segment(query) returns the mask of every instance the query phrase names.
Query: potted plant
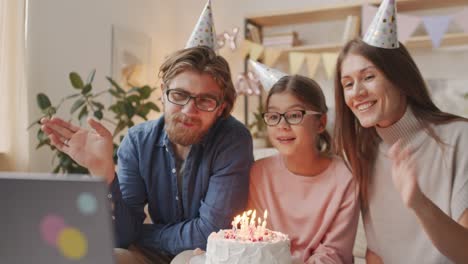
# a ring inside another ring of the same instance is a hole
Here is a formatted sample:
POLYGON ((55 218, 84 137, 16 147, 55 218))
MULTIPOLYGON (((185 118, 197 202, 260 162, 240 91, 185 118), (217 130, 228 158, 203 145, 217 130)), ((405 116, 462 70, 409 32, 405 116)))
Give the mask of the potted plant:
POLYGON ((52 145, 48 137, 40 128, 40 120, 44 117, 52 117, 62 106, 65 101, 74 100, 69 111, 72 116, 69 121, 76 121, 82 126, 89 115, 97 119, 114 125, 113 134, 114 138, 119 137, 119 140, 114 140, 114 161, 116 161, 116 151, 123 137, 120 132, 135 125, 135 118, 138 117, 147 120, 147 116, 153 111, 159 112, 160 110, 158 106, 149 100, 154 89, 147 85, 140 87, 133 87, 127 91, 122 88, 110 77, 106 77, 112 88, 98 93, 94 93, 92 84, 95 74, 95 69, 89 75, 85 83, 77 72, 71 72, 68 77, 75 92, 60 99, 59 104, 53 105, 47 95, 43 93, 36 94, 37 103, 43 115, 31 124, 28 128, 37 127, 36 135, 38 142, 36 149, 47 147, 54 152, 53 162, 55 166, 52 173, 88 173, 87 169, 79 165, 66 154, 61 152, 52 145), (113 97, 112 104, 107 107, 98 98, 104 94, 109 94, 113 97), (113 119, 105 116, 110 112, 114 114, 113 119))
POLYGON ((253 144, 254 148, 265 148, 269 146, 269 145, 266 128, 267 128, 262 116, 262 114, 264 110, 263 104, 259 104, 257 111, 253 113, 254 115, 254 121, 248 125, 248 127, 251 132, 253 139, 253 144))

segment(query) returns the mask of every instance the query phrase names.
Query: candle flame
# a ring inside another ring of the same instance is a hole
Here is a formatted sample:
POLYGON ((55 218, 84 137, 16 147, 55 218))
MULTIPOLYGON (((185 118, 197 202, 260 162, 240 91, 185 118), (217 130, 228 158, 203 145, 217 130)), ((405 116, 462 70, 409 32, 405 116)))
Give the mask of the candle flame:
POLYGON ((265 232, 267 224, 268 211, 266 209, 263 214, 263 220, 260 214, 260 210, 258 216, 256 210, 248 210, 239 215, 235 216, 232 222, 232 231, 231 231, 234 235, 234 237, 241 238, 249 239, 252 241, 258 241, 258 238, 265 239, 265 232))

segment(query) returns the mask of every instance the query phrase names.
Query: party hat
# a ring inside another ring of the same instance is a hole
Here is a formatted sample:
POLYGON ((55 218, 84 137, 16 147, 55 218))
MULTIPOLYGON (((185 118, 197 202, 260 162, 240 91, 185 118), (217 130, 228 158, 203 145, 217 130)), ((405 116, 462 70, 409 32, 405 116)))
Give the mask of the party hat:
POLYGON ((207 46, 215 50, 216 44, 215 30, 213 20, 212 10, 211 6, 211 2, 212 1, 208 0, 190 37, 185 47, 185 48, 189 48, 199 46, 207 46))
POLYGON ((363 41, 372 46, 389 49, 395 49, 399 47, 399 44, 397 34, 396 11, 396 5, 395 0, 383 0, 376 14, 363 39, 363 41))
POLYGON ((249 63, 253 69, 257 76, 257 77, 265 90, 265 91, 269 91, 274 84, 281 78, 287 75, 287 74, 278 70, 271 68, 270 68, 263 64, 249 59, 249 63))

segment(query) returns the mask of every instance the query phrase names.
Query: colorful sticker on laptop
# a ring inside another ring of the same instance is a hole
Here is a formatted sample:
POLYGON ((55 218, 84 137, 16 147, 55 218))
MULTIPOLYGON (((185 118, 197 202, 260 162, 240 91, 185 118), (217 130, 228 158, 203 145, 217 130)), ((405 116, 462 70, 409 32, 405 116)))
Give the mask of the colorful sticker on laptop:
POLYGON ((95 196, 90 193, 84 192, 79 195, 77 199, 77 204, 78 208, 82 214, 86 215, 90 215, 95 213, 97 210, 97 200, 95 196))

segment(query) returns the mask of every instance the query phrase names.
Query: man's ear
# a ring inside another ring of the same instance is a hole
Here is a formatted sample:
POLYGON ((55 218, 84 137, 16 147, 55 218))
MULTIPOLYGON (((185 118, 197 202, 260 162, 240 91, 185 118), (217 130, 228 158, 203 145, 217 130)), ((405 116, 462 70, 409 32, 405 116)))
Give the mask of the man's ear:
POLYGON ((320 122, 318 132, 320 133, 324 132, 326 127, 327 121, 327 113, 326 115, 325 113, 320 116, 319 121, 320 122))
POLYGON ((164 106, 165 102, 165 98, 163 97, 165 97, 164 93, 165 89, 164 90, 165 86, 162 82, 160 85, 161 91, 161 95, 160 100, 163 106, 164 106))
POLYGON ((225 107, 226 109, 226 104, 224 101, 219 108, 218 107, 217 114, 216 113, 217 117, 219 117, 223 114, 225 107))

